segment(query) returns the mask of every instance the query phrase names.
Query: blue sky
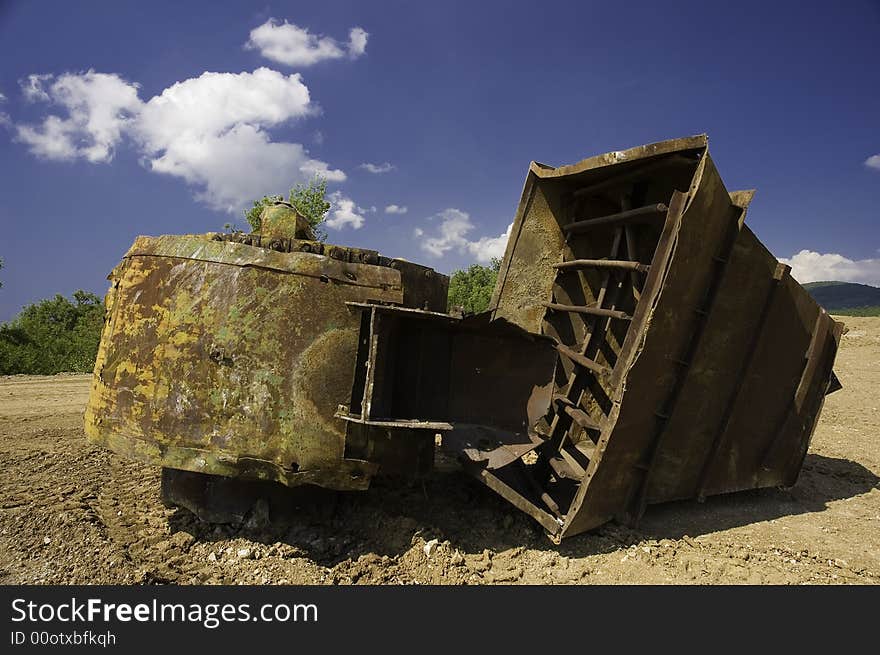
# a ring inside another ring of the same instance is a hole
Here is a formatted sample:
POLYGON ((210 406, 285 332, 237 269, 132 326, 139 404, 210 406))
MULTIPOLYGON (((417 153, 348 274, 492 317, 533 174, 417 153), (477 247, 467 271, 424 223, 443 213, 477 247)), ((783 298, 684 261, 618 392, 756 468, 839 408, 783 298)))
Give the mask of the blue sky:
POLYGON ((174 2, 0 2, 0 258, 0 320, 8 320, 28 302, 81 288, 104 294, 107 275, 138 234, 195 233, 216 230, 240 217, 239 204, 268 192, 284 193, 289 186, 321 170, 332 182, 331 242, 376 249, 448 272, 502 251, 530 160, 561 166, 602 152, 705 131, 727 187, 759 189, 747 221, 773 253, 792 262, 800 280, 833 278, 880 284, 880 2, 869 0, 841 2, 504 2, 325 2, 222 3, 174 2), (407 213, 385 212, 393 204, 407 213))

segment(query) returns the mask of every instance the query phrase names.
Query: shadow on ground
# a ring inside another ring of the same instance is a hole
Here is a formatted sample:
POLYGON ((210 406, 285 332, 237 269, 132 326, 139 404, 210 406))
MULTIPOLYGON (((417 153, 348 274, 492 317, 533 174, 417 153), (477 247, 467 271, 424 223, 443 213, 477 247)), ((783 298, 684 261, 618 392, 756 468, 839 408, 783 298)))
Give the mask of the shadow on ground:
POLYGON ((684 535, 696 536, 787 516, 824 511, 830 502, 854 497, 879 488, 880 478, 867 468, 851 460, 828 457, 816 454, 808 454, 797 483, 789 489, 774 488, 740 492, 711 497, 704 502, 686 501, 657 505, 650 508, 640 524, 640 531, 662 538, 679 538, 684 535))
POLYGON ((227 523, 201 521, 190 511, 180 508, 170 518, 172 531, 187 531, 199 541, 217 541, 240 537, 263 543, 286 542, 320 565, 329 566, 367 554, 398 556, 412 548, 414 538, 448 540, 452 546, 467 553, 496 552, 521 546, 536 550, 556 551, 563 556, 580 557, 609 552, 649 539, 692 537, 786 516, 823 511, 830 502, 860 495, 877 488, 880 477, 854 461, 808 454, 798 483, 790 489, 767 489, 741 492, 708 498, 705 502, 682 501, 649 507, 637 529, 610 523, 586 534, 568 539, 558 546, 551 543, 538 525, 479 483, 458 470, 437 471, 422 483, 377 480, 368 492, 335 493, 306 487, 272 494, 272 503, 259 499, 248 512, 227 523))

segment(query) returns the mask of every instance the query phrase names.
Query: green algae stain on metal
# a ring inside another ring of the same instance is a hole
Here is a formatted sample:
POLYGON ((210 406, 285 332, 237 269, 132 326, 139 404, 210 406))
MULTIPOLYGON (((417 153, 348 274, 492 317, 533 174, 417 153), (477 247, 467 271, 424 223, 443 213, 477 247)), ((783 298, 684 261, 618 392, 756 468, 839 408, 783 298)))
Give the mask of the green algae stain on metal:
MULTIPOLYGON (((404 294, 401 272, 391 266, 355 262, 362 250, 348 258, 346 249, 330 246, 337 258, 309 252, 278 252, 247 244, 218 241, 214 235, 139 237, 111 276, 112 286, 107 299, 108 315, 85 419, 87 437, 119 453, 160 466, 226 476, 271 479, 291 485, 307 483, 342 489, 364 489, 376 465, 345 458, 346 425, 333 414, 350 394, 359 323, 344 303, 352 301, 402 302, 404 294)), ((447 278, 436 274, 437 285, 443 286, 447 278)), ((420 305, 428 298, 415 294, 420 305)))

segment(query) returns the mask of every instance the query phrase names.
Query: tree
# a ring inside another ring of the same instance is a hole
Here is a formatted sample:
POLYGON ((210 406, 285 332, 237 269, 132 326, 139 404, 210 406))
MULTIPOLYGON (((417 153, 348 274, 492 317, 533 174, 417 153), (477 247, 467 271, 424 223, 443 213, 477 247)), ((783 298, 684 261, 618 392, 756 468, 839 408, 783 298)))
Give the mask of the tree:
MULTIPOLYGON (((327 181, 318 176, 306 184, 299 183, 289 190, 288 201, 299 213, 307 219, 318 239, 322 241, 326 239, 326 233, 321 226, 326 217, 331 205, 326 199, 327 181)), ((267 205, 283 200, 281 195, 271 195, 254 202, 253 207, 245 211, 245 217, 254 232, 261 228, 260 215, 263 209, 267 205)))
MULTIPOLYGON (((282 196, 277 195, 265 196, 262 199, 253 201, 253 207, 244 212, 245 218, 254 232, 259 231, 261 227, 261 215, 263 208, 267 205, 283 200, 282 196)), ((229 226, 228 222, 224 227, 229 226)))
POLYGON ((26 306, 12 321, 0 325, 0 374, 54 374, 60 372, 92 372, 103 325, 104 310, 102 300, 94 294, 79 290, 73 294, 72 301, 60 295, 26 306))
POLYGON ((452 307, 460 306, 467 313, 479 313, 487 309, 491 300, 501 263, 500 259, 492 258, 490 266, 474 264, 465 270, 458 270, 453 273, 450 280, 448 298, 448 307, 451 311, 452 307))
POLYGON ((290 189, 288 202, 296 208, 307 220, 313 229, 318 239, 322 241, 326 239, 326 233, 321 226, 332 204, 326 200, 327 181, 323 178, 317 176, 306 185, 298 184, 290 189))

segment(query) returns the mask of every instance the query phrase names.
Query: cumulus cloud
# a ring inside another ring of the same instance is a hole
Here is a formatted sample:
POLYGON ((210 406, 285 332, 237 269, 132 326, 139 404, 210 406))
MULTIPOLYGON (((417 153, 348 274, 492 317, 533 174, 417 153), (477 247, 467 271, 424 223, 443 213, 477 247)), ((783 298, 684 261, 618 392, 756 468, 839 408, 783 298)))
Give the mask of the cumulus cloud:
POLYGON ((51 98, 43 86, 45 82, 53 78, 52 74, 30 74, 24 79, 19 81, 22 93, 26 100, 32 102, 43 101, 47 101, 51 98))
POLYGON ((221 133, 235 124, 270 126, 279 124, 291 119, 306 116, 313 112, 309 92, 299 74, 286 75, 267 68, 260 68, 251 73, 219 73, 205 72, 201 76, 176 83, 146 103, 138 123, 138 133, 144 136, 148 145, 166 146, 173 137, 221 133))
POLYGON ((360 27, 355 27, 350 30, 348 44, 343 44, 330 37, 312 34, 308 30, 291 23, 270 18, 265 23, 251 30, 249 39, 245 45, 246 49, 258 50, 262 56, 276 62, 290 66, 309 66, 325 60, 337 59, 345 57, 356 58, 364 55, 369 34, 360 27))
POLYGON ((33 154, 39 157, 56 160, 69 160, 81 158, 94 163, 110 161, 122 134, 141 107, 136 84, 129 83, 117 75, 100 73, 91 70, 80 74, 67 73, 56 78, 50 75, 32 75, 22 82, 23 93, 28 100, 50 102, 61 108, 66 116, 48 115, 41 124, 17 126, 16 139, 26 144, 33 154))
MULTIPOLYGON (((345 181, 345 172, 311 156, 303 144, 273 141, 272 129, 319 113, 299 73, 287 75, 262 66, 252 72, 230 73, 209 72, 175 83, 152 98, 140 99, 139 86, 116 74, 100 73, 31 74, 19 81, 23 97, 30 103, 45 103, 50 107, 39 120, 14 124, 6 113, 0 112, 0 125, 9 126, 15 138, 40 158, 62 161, 83 160, 94 163, 110 161, 123 139, 134 146, 146 170, 180 178, 192 186, 195 197, 214 209, 237 213, 253 199, 320 176, 331 182, 345 181)), ((247 46, 274 60, 293 65, 308 65, 327 59, 363 56, 369 35, 361 27, 351 27, 347 44, 314 33, 290 23, 272 19, 251 31, 247 46)), ((328 225, 336 229, 346 225, 361 227, 365 210, 356 206, 350 199, 338 196, 328 225)), ((325 135, 319 130, 313 133, 313 142, 320 145, 325 135)), ((381 163, 374 172, 385 172, 393 166, 381 163)))
POLYGON ((385 162, 380 164, 366 163, 359 164, 359 168, 366 170, 373 174, 383 174, 389 172, 395 168, 390 162, 385 162))
POLYGON ((331 206, 328 216, 324 223, 328 227, 335 230, 340 230, 346 226, 350 226, 354 229, 360 229, 363 225, 365 221, 363 214, 369 211, 357 206, 355 202, 350 198, 343 195, 340 191, 336 191, 327 196, 331 206))
POLYGON ((154 172, 179 177, 194 187, 196 198, 214 209, 236 213, 254 198, 320 175, 333 183, 346 180, 344 172, 310 156, 300 143, 272 142, 268 129, 315 113, 308 89, 298 74, 286 75, 264 67, 249 73, 206 73, 173 85, 144 103, 138 96, 138 86, 112 74, 90 72, 58 76, 30 76, 22 85, 25 95, 35 100, 48 100, 62 109, 65 115, 50 115, 37 125, 16 125, 16 138, 27 145, 35 155, 54 160, 84 159, 94 163, 112 160, 114 148, 125 134, 139 147, 145 167, 154 172))
POLYGON ((496 237, 482 237, 474 241, 466 237, 475 227, 467 213, 454 208, 447 208, 431 219, 439 219, 440 223, 434 235, 428 236, 422 228, 415 228, 414 235, 421 240, 420 247, 431 256, 441 257, 451 250, 455 250, 463 254, 468 254, 481 263, 487 264, 494 258, 502 258, 512 227, 511 223, 503 233, 496 237))
POLYGON ((7 101, 7 100, 6 96, 2 93, 0 93, 0 103, 3 103, 7 101))
POLYGON ((400 206, 396 204, 391 204, 386 206, 384 210, 386 214, 396 214, 400 215, 408 213, 408 207, 404 206, 400 206))
POLYGON ((482 237, 478 240, 474 242, 469 242, 467 246, 468 251, 481 263, 487 263, 494 259, 499 259, 503 258, 512 227, 512 223, 510 223, 504 232, 496 237, 482 237))
POLYGON ((314 113, 308 90, 298 74, 287 75, 262 67, 252 73, 208 73, 175 84, 145 103, 131 132, 147 156, 145 163, 152 171, 181 177, 197 189, 197 198, 215 209, 236 212, 253 198, 310 178, 318 174, 333 182, 346 180, 342 170, 331 169, 325 162, 311 158, 301 144, 272 142, 266 129, 314 113))
POLYGON ((792 267, 791 274, 800 284, 817 281, 840 281, 862 283, 880 287, 880 258, 853 260, 839 254, 831 253, 823 254, 808 250, 802 250, 790 258, 781 258, 780 261, 792 267))
POLYGON ((879 154, 868 157, 863 164, 868 167, 876 170, 880 170, 880 154, 879 154))

